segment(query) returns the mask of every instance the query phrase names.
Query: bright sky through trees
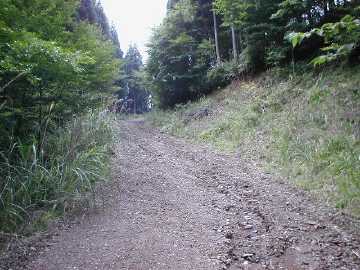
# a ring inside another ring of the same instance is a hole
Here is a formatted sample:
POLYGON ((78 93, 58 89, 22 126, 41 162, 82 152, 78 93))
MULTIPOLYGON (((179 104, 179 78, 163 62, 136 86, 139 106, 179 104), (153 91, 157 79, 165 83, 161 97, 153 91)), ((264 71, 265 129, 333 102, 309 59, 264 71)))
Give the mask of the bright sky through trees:
POLYGON ((136 43, 143 56, 146 57, 146 48, 145 46, 151 35, 151 30, 154 26, 159 25, 166 14, 166 6, 167 0, 101 0, 101 1, 109 20, 115 24, 118 32, 122 50, 126 52, 130 44, 136 43))

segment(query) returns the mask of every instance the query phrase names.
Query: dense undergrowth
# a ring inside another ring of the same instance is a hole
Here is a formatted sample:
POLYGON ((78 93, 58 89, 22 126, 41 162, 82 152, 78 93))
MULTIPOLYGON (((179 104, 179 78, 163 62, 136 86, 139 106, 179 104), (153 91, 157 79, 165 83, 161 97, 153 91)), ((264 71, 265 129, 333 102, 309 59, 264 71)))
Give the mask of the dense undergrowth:
POLYGON ((12 233, 23 234, 30 233, 46 225, 46 221, 76 205, 80 199, 93 191, 95 182, 106 177, 108 153, 107 148, 111 141, 111 129, 107 119, 95 112, 104 106, 108 106, 114 92, 119 91, 123 70, 122 53, 115 28, 110 25, 100 1, 91 0, 2 0, 0 7, 0 243, 4 234, 12 233))
POLYGON ((197 102, 179 106, 173 111, 155 111, 149 115, 149 120, 165 131, 200 142, 209 143, 221 150, 230 151, 238 151, 244 156, 260 161, 274 172, 280 173, 294 183, 316 194, 357 217, 360 213, 360 117, 359 113, 360 103, 360 69, 357 67, 352 69, 326 69, 319 73, 305 72, 290 76, 282 70, 272 70, 250 80, 234 83, 227 88, 197 102), (208 107, 210 115, 201 119, 190 119, 194 112, 208 107))
POLYGON ((10 232, 19 231, 26 234, 43 228, 49 220, 70 210, 93 194, 96 183, 107 178, 109 171, 109 159, 110 153, 109 148, 113 140, 112 116, 92 111, 83 116, 75 118, 64 127, 46 135, 43 142, 23 143, 19 141, 13 142, 7 150, 0 152, 0 231, 10 232))

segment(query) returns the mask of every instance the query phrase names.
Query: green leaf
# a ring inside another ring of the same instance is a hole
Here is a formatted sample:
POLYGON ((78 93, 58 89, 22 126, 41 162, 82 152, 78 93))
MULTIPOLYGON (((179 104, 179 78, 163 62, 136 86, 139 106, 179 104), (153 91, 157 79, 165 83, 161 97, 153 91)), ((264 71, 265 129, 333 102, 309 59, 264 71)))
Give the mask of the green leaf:
POLYGON ((285 38, 290 41, 293 47, 294 48, 301 44, 304 38, 305 38, 305 34, 301 32, 292 32, 288 34, 285 38))
POLYGON ((321 56, 314 58, 310 63, 314 65, 315 67, 318 66, 322 65, 328 62, 329 60, 328 56, 326 55, 321 55, 321 56))

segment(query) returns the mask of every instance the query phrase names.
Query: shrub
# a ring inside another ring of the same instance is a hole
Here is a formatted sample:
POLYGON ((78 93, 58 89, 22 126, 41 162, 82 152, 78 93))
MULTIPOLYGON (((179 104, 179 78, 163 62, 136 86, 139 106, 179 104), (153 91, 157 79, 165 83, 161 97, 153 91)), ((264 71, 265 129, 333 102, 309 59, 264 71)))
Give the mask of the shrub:
POLYGON ((282 64, 286 61, 287 55, 289 51, 289 48, 285 47, 281 47, 277 46, 279 47, 271 47, 266 49, 265 60, 266 65, 272 67, 280 66, 282 64))
POLYGON ((354 57, 358 57, 354 51, 358 50, 360 39, 360 20, 350 15, 347 15, 338 22, 332 23, 327 23, 321 26, 321 28, 315 28, 308 32, 304 33, 300 32, 298 33, 292 32, 288 34, 287 38, 292 44, 294 48, 301 44, 305 38, 309 38, 313 35, 317 35, 323 38, 326 47, 321 48, 322 54, 311 61, 314 66, 317 66, 340 59, 349 59, 349 56, 354 57))
POLYGON ((207 73, 207 81, 210 88, 210 89, 214 89, 220 87, 224 87, 230 83, 231 82, 231 78, 228 73, 228 71, 225 66, 225 64, 220 64, 222 65, 215 66, 210 69, 207 73))
POLYGON ((237 78, 241 75, 247 72, 247 65, 245 61, 242 61, 243 58, 240 58, 239 61, 230 61, 222 63, 219 65, 212 67, 207 73, 207 82, 209 89, 213 90, 214 89, 227 86, 231 81, 237 78))
POLYGON ((110 117, 95 112, 91 112, 83 117, 75 118, 64 128, 60 128, 50 135, 46 135, 43 143, 35 141, 31 144, 15 143, 6 151, 0 152, 0 230, 8 232, 21 229, 20 226, 30 221, 32 213, 37 209, 64 212, 71 202, 82 194, 94 191, 95 183, 106 178, 108 170, 109 144, 112 140, 112 129, 110 123, 110 117), (44 144, 42 148, 38 146, 44 144))

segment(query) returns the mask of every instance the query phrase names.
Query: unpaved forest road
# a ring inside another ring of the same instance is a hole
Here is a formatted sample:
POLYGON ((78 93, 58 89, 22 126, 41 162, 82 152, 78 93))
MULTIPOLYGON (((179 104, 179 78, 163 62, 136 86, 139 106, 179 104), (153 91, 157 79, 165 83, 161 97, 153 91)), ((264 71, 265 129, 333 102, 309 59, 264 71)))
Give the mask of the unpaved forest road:
POLYGON ((112 187, 107 193, 107 204, 104 211, 88 216, 80 223, 67 230, 61 231, 52 238, 50 247, 28 265, 28 269, 41 270, 64 270, 71 269, 92 270, 97 269, 160 270, 263 269, 360 269, 360 244, 358 235, 338 222, 345 219, 336 215, 330 210, 312 201, 302 192, 271 179, 269 175, 263 174, 252 164, 234 156, 217 153, 207 147, 192 145, 182 140, 162 134, 139 120, 121 122, 119 143, 114 151, 116 155, 113 162, 113 173, 114 177, 112 187))

